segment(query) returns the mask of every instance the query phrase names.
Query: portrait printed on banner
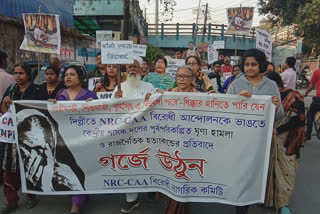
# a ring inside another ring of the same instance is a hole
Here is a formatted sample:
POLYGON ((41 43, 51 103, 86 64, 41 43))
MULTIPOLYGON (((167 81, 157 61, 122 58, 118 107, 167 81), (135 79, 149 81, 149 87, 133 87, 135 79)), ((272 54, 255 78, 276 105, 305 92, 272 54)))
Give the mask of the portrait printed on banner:
POLYGON ((59 132, 57 124, 50 115, 47 110, 35 109, 27 108, 21 109, 22 105, 16 104, 16 111, 19 151, 22 165, 21 170, 24 170, 25 180, 27 190, 32 191, 46 192, 63 191, 79 191, 84 190, 85 175, 81 168, 78 165, 73 155, 65 143, 59 132))

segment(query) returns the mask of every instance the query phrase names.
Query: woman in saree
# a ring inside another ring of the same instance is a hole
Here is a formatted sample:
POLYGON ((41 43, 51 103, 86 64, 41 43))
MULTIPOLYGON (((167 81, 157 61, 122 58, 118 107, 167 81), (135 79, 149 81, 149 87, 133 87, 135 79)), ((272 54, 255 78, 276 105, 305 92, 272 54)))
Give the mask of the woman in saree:
MULTIPOLYGON (((193 83, 195 79, 195 74, 194 76, 193 69, 189 66, 182 66, 178 68, 176 76, 177 87, 175 88, 168 89, 167 92, 201 92, 197 90, 196 90, 193 83)), ((187 214, 188 212, 187 203, 184 203, 176 201, 175 200, 170 198, 168 204, 165 214, 187 214)))
POLYGON ((280 75, 274 71, 270 71, 265 74, 266 77, 276 82, 280 92, 283 107, 285 112, 284 116, 275 123, 275 135, 273 138, 273 142, 271 151, 268 180, 266 192, 265 203, 265 207, 276 207, 274 208, 279 209, 281 214, 290 214, 290 211, 288 207, 289 201, 294 191, 294 187, 296 178, 296 171, 298 164, 299 153, 300 147, 304 146, 305 138, 305 115, 304 98, 299 92, 288 88, 285 88, 280 75))

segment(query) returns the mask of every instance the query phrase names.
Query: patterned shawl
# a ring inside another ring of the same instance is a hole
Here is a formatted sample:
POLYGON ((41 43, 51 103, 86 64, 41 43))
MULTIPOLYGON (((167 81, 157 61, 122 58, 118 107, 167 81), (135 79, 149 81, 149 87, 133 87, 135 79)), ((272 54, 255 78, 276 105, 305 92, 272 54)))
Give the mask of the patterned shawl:
POLYGON ((295 113, 286 123, 277 128, 277 132, 280 134, 287 131, 289 132, 287 141, 285 145, 287 149, 286 153, 289 155, 297 154, 297 159, 299 156, 299 149, 304 146, 305 140, 305 112, 304 99, 300 93, 291 89, 287 88, 281 88, 280 91, 282 103, 284 110, 286 114, 291 112, 295 113))

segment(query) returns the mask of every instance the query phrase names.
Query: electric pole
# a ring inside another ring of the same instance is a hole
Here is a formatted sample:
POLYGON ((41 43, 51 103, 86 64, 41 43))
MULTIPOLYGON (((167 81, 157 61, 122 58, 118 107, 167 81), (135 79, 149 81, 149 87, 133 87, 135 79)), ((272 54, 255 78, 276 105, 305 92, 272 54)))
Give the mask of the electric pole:
POLYGON ((159 23, 159 0, 155 0, 155 17, 156 31, 156 35, 158 35, 159 23))
POLYGON ((204 39, 206 31, 206 27, 208 12, 208 3, 206 3, 205 13, 204 20, 203 32, 202 41, 203 44, 204 40, 204 39))
POLYGON ((195 35, 195 39, 194 37, 193 39, 195 43, 196 46, 197 35, 198 27, 198 21, 199 17, 200 9, 201 0, 199 0, 198 11, 197 12, 196 27, 195 31, 196 31, 194 35, 195 35))
MULTIPOLYGON (((234 57, 238 56, 237 55, 238 47, 238 31, 237 29, 236 34, 235 48, 234 57)), ((242 6, 242 4, 240 4, 240 9, 239 14, 241 14, 242 6)))

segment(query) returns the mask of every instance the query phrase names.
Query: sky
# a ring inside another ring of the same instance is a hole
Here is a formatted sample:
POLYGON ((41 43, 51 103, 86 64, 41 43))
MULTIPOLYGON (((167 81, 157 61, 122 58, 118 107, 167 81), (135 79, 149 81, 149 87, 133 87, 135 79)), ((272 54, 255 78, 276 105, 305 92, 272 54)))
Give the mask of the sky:
MULTIPOLYGON (((243 8, 244 7, 255 7, 253 22, 253 26, 258 26, 260 21, 263 17, 258 14, 257 4, 258 0, 201 0, 201 5, 205 5, 207 2, 211 18, 211 24, 227 24, 226 8, 235 7, 240 7, 241 4, 243 8)), ((193 9, 197 9, 199 4, 199 0, 176 0, 177 4, 174 11, 174 17, 172 21, 165 23, 189 23, 187 24, 195 23, 197 15, 193 13, 193 9)), ((146 8, 147 19, 148 23, 155 23, 154 19, 155 9, 154 4, 155 6, 155 0, 150 0, 150 3, 148 3, 148 0, 139 0, 140 7, 143 11, 146 8)), ((203 19, 198 21, 203 23, 203 19)))

